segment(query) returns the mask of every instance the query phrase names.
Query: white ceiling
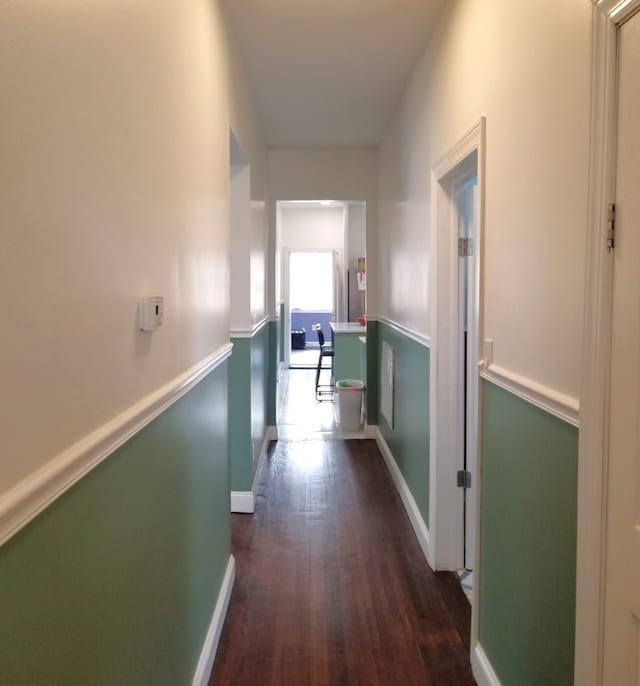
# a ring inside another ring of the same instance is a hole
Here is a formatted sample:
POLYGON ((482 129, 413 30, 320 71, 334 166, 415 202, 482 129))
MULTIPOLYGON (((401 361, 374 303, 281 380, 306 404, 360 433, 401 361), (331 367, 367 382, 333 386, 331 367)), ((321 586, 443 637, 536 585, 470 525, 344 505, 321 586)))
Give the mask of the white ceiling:
POLYGON ((224 0, 248 72, 253 94, 264 125, 268 146, 273 147, 349 147, 377 145, 401 96, 410 73, 425 48, 444 0, 224 0))

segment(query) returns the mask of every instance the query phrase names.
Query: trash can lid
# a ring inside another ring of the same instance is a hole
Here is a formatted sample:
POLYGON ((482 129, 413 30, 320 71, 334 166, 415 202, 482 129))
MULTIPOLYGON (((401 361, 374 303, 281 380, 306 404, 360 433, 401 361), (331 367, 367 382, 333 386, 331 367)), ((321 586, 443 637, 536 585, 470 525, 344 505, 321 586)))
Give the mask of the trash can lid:
POLYGON ((356 379, 345 379, 337 381, 336 386, 340 390, 362 390, 364 387, 364 382, 360 380, 356 379))

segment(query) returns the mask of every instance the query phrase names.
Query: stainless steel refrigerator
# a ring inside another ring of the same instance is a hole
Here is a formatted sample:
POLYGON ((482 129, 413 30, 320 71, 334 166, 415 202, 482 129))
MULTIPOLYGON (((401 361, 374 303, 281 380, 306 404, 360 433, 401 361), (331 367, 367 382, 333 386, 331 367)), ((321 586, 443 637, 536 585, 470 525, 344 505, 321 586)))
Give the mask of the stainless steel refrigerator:
POLYGON ((356 322, 357 318, 365 315, 366 297, 366 274, 364 270, 360 270, 356 268, 348 268, 348 285, 347 292, 348 296, 347 301, 347 318, 349 322, 356 322))

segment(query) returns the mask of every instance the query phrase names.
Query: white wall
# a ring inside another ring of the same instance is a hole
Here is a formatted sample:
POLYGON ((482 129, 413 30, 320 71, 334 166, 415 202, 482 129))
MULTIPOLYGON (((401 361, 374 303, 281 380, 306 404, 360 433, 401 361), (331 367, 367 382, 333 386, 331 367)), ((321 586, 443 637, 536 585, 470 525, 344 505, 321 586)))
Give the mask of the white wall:
POLYGON ((390 279, 380 291, 379 313, 425 334, 430 334, 429 269, 430 172, 437 162, 484 114, 487 118, 487 134, 484 280, 485 336, 494 340, 494 362, 570 395, 578 396, 583 294, 587 178, 591 1, 587 0, 559 3, 548 0, 521 0, 509 4, 498 0, 459 0, 449 4, 425 54, 415 69, 402 101, 386 133, 380 153, 379 271, 390 279))
MULTIPOLYGON (((284 271, 288 268, 288 254, 292 251, 318 251, 331 250, 337 253, 337 264, 340 269, 344 261, 345 229, 345 208, 344 204, 323 207, 305 206, 298 207, 284 204, 279 204, 277 213, 278 217, 277 223, 279 236, 280 252, 279 256, 280 282, 284 288, 288 288, 288 279, 284 271)), ((288 293, 282 292, 279 301, 288 303, 288 293)))
POLYGON ((280 218, 281 240, 283 249, 294 250, 343 250, 344 244, 344 218, 345 208, 343 204, 323 207, 294 207, 285 205, 280 207, 280 218))
POLYGON ((252 328, 251 305, 251 244, 252 234, 251 207, 251 168, 248 163, 234 164, 232 160, 230 179, 230 319, 229 324, 231 333, 252 328))
MULTIPOLYGON (((228 340, 229 302, 229 116, 227 31, 217 3, 206 0, 143 0, 133 3, 40 2, 25 0, 0 5, 0 91, 3 95, 0 168, 0 204, 3 209, 3 247, 0 262, 3 403, 1 409, 0 494, 70 446, 200 360, 228 340), (165 296, 165 325, 152 335, 136 331, 137 298, 148 293, 165 296)), ((261 179, 255 197, 264 203, 266 183, 261 179)), ((232 119, 240 119, 234 94, 232 119)))
POLYGON ((357 203, 351 202, 346 205, 347 209, 346 232, 347 258, 347 267, 357 267, 357 257, 366 257, 366 205, 363 203, 357 203))
MULTIPOLYGON (((377 301, 375 291, 375 278, 378 195, 378 155, 375 149, 325 149, 269 150, 270 217, 272 226, 276 226, 276 202, 286 200, 323 200, 362 201, 366 203, 367 225, 367 255, 372 257, 374 265, 368 276, 368 309, 370 314, 376 313, 377 301)), ((275 308, 276 297, 275 278, 269 278, 269 308, 275 308)), ((270 269, 275 265, 276 239, 272 236, 270 247, 270 269)))
POLYGON ((243 218, 243 225, 235 226, 231 236, 233 252, 231 264, 232 288, 230 327, 235 330, 247 330, 263 319, 267 312, 266 303, 267 279, 266 259, 268 248, 267 204, 268 194, 268 162, 262 126, 257 114, 234 36, 228 37, 230 56, 230 72, 232 87, 229 94, 230 128, 240 148, 249 172, 248 187, 249 205, 245 210, 249 221, 243 218), (236 274, 241 275, 235 285, 236 274), (248 302, 243 297, 247 290, 248 302))

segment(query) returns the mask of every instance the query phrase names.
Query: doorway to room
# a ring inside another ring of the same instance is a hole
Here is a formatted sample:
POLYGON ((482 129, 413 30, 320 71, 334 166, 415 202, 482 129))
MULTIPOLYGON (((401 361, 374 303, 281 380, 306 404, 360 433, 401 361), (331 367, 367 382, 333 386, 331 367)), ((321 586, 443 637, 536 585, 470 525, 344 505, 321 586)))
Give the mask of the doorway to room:
POLYGON ((289 327, 290 333, 286 342, 289 347, 289 369, 315 369, 319 360, 320 344, 317 328, 319 324, 325 336, 329 336, 331 322, 335 322, 337 285, 336 256, 333 251, 290 251, 288 255, 288 266, 287 271, 288 281, 289 327))
POLYGON ((360 201, 297 200, 276 202, 276 293, 279 315, 279 368, 277 390, 277 421, 279 434, 294 437, 326 437, 340 430, 338 404, 333 392, 338 378, 363 378, 366 358, 365 347, 358 338, 366 333, 364 322, 366 302, 366 204, 360 201), (340 369, 341 376, 336 377, 338 348, 342 351, 340 360, 350 368, 340 369), (338 346, 334 350, 334 328, 338 346))
POLYGON ((476 304, 477 300, 476 264, 477 254, 477 239, 476 226, 478 179, 472 166, 468 178, 463 178, 455 184, 455 202, 458 231, 458 302, 457 333, 457 371, 458 383, 457 404, 458 464, 457 481, 462 502, 463 516, 462 545, 463 565, 458 572, 463 589, 471 601, 473 591, 473 575, 476 538, 475 534, 476 522, 475 492, 477 440, 478 430, 477 416, 478 378, 478 341, 476 304))
MULTIPOLYGON (((461 584, 472 605, 472 651, 477 640, 478 628, 479 548, 476 544, 479 520, 478 516, 481 485, 479 438, 480 394, 480 342, 482 338, 481 256, 482 242, 482 203, 485 120, 481 119, 442 159, 432 171, 432 251, 434 262, 431 285, 435 305, 432 314, 432 342, 435 350, 430 399, 431 455, 430 486, 431 554, 434 566, 441 570, 458 571, 461 584)), ((485 341, 483 364, 490 364, 490 341, 485 341)))

